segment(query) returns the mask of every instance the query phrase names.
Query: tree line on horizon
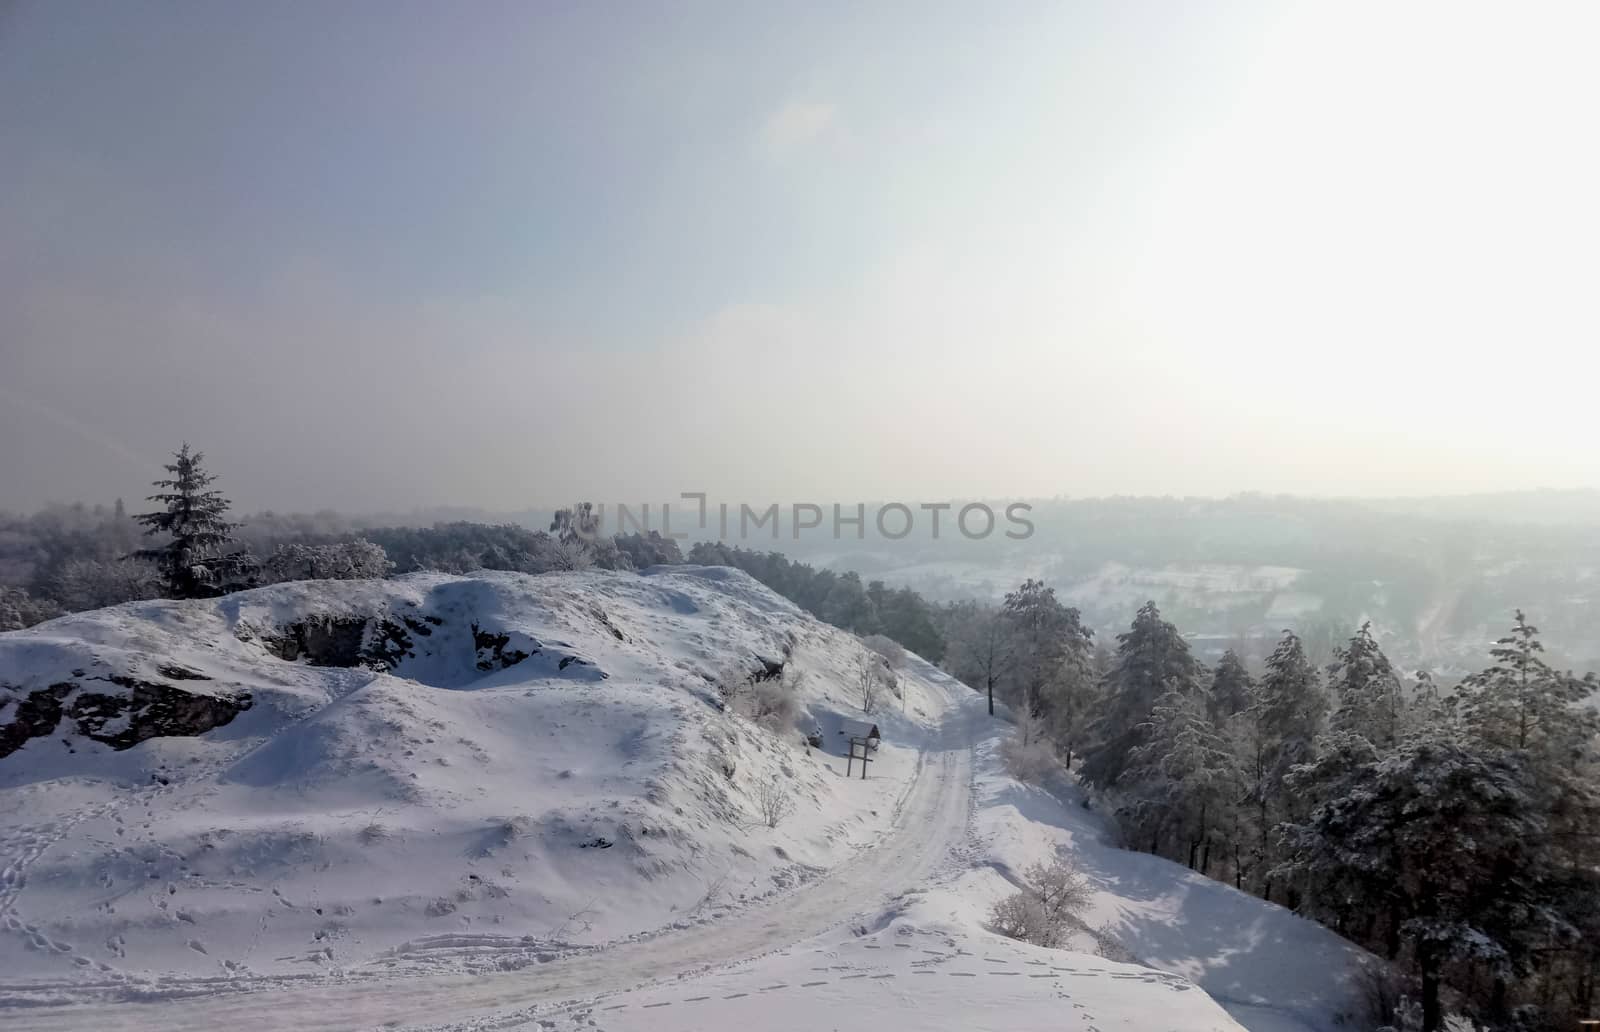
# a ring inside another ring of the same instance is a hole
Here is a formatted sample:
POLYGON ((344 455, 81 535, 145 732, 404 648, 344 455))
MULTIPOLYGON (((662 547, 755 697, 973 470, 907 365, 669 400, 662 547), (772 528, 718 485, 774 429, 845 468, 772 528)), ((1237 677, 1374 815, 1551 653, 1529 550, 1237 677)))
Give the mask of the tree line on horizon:
MULTIPOLYGON (((26 517, 0 515, 0 630, 20 629, 62 614, 147 599, 208 597, 289 580, 370 578, 421 571, 464 573, 486 568, 535 574, 591 568, 625 570, 685 563, 678 541, 654 531, 604 536, 596 507, 584 502, 556 511, 547 532, 518 525, 454 521, 426 527, 353 527, 333 513, 286 517, 267 512, 236 522, 202 455, 184 443, 153 485, 151 513, 129 514, 120 498, 113 508, 68 505, 26 517)), ((881 634, 936 662, 945 651, 938 611, 917 593, 791 561, 781 555, 702 541, 691 549, 687 562, 738 567, 820 618, 865 636, 881 634)))

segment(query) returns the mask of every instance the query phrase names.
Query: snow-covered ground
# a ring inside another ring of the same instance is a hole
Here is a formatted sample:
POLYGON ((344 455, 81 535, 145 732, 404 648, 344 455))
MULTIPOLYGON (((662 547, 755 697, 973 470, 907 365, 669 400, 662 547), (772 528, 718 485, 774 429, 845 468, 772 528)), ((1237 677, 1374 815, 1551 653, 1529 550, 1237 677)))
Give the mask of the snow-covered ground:
POLYGON ((860 711, 851 689, 858 641, 801 613, 742 574, 715 568, 680 568, 648 574, 414 576, 394 581, 282 585, 208 602, 131 604, 0 637, 1 724, 29 688, 114 673, 149 678, 176 667, 210 680, 185 682, 203 694, 250 690, 252 707, 204 736, 156 738, 119 752, 60 728, 0 761, 0 1027, 52 1028, 677 1027, 990 1027, 1000 1006, 1008 1028, 1237 1029, 1204 989, 1253 1032, 1329 1028, 1351 1001, 1340 980, 1357 955, 1328 932, 1161 860, 1113 849, 1095 814, 1003 776, 994 751, 1001 733, 972 693, 914 657, 900 679, 906 695, 873 715, 886 736, 868 780, 846 779, 833 724, 860 711), (1062 848, 1098 887, 1092 925, 1065 953, 1012 944, 982 927, 988 910, 1021 868, 1062 848), (721 711, 707 678, 735 664, 751 670, 788 652, 803 679, 804 726, 823 725, 823 750, 721 711), (389 673, 280 659, 288 628, 326 657, 354 622, 370 655, 378 620, 425 626, 389 673), (776 783, 794 795, 796 810, 775 829, 757 819, 759 788, 776 783))

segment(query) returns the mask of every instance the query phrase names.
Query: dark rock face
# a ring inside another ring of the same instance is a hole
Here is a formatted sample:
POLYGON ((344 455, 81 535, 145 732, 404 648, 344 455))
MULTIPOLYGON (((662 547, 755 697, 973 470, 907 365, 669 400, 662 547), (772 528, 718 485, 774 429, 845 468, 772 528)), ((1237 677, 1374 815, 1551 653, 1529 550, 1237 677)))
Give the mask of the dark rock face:
POLYGON ((363 642, 368 621, 365 617, 328 617, 323 619, 301 621, 283 627, 280 635, 261 638, 262 643, 270 653, 285 661, 294 661, 303 657, 313 666, 354 667, 364 664, 363 642))
MULTIPOLYGON (((418 639, 431 639, 446 622, 435 615, 386 614, 370 616, 322 616, 283 625, 266 634, 250 631, 240 635, 248 640, 259 640, 270 654, 285 661, 303 661, 314 666, 363 668, 379 672, 393 672, 419 652, 418 639)), ((512 634, 470 623, 475 669, 486 673, 506 669, 542 652, 536 643, 529 649, 511 647, 512 634)), ((461 647, 451 638, 441 646, 439 641, 421 643, 420 650, 431 655, 461 647)))
POLYGON ((530 653, 519 649, 507 650, 511 635, 501 632, 491 632, 482 629, 474 622, 471 626, 475 647, 477 669, 484 672, 503 669, 516 665, 529 657, 530 653))
MULTIPOLYGON (((62 681, 24 695, 7 685, 0 686, 20 694, 12 721, 0 727, 0 758, 10 755, 30 739, 58 733, 64 720, 76 726, 70 730, 121 751, 152 737, 197 735, 228 723, 238 714, 250 708, 252 700, 248 691, 229 696, 201 695, 170 684, 137 680, 123 674, 83 679, 89 682, 101 680, 127 688, 127 694, 111 695, 87 689, 80 682, 62 681)), ((205 680, 204 676, 185 669, 178 679, 205 680)))
POLYGON ((353 668, 360 667, 382 672, 392 671, 404 660, 415 656, 413 634, 427 638, 441 621, 431 617, 425 621, 402 615, 399 622, 389 618, 347 617, 328 616, 284 625, 278 634, 264 635, 259 639, 270 654, 287 661, 303 660, 314 666, 353 668))

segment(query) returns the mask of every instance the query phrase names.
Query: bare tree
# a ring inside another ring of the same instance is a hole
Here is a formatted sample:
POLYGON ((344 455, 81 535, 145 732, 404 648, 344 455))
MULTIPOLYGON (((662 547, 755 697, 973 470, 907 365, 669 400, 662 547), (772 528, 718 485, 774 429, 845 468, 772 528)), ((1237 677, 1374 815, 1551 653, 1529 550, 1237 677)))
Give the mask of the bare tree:
POLYGON ((856 665, 856 690, 864 713, 869 715, 875 712, 881 689, 884 685, 884 664, 882 658, 875 653, 864 650, 858 657, 856 665))
POLYGON ((995 688, 1010 674, 1014 664, 1015 641, 1009 624, 997 609, 973 605, 968 609, 957 614, 957 623, 951 636, 946 666, 954 675, 980 691, 987 692, 989 715, 994 715, 995 688))
POLYGON ((794 809, 794 799, 787 787, 777 780, 768 779, 758 782, 755 792, 758 813, 767 827, 775 829, 794 809))

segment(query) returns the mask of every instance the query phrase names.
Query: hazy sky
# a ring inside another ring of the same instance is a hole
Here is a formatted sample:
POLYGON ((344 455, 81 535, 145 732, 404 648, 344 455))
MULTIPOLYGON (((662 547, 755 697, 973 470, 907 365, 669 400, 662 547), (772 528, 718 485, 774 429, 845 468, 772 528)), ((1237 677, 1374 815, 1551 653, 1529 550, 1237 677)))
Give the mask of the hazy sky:
POLYGON ((864 4, 0 2, 0 507, 140 494, 162 456, 184 438, 204 449, 244 507, 376 509, 458 502, 502 509, 571 499, 660 500, 690 489, 749 502, 1260 490, 1349 495, 1600 485, 1600 62, 1600 5, 1351 3, 864 4))

